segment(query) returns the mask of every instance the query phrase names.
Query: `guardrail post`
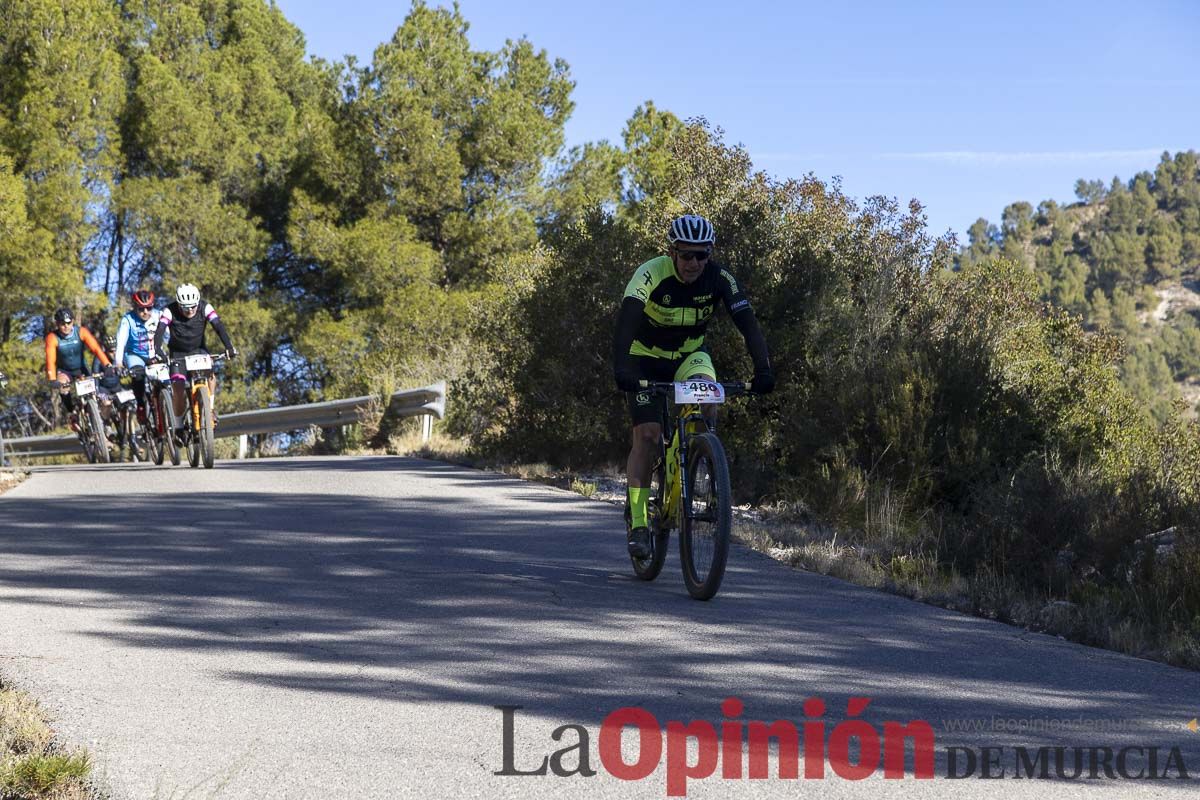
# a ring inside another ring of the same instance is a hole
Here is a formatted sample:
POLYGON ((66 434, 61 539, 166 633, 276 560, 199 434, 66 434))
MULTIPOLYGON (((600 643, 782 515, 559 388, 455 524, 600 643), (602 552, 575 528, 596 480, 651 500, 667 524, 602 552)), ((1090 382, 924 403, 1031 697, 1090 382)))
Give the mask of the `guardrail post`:
POLYGON ((426 443, 430 441, 432 433, 433 418, 433 414, 426 414, 421 417, 422 421, 422 442, 426 443))
POLYGON ((245 459, 247 455, 248 443, 248 434, 241 434, 239 437, 238 449, 236 459, 245 459))
POLYGON ((4 443, 3 429, 0 429, 0 467, 6 466, 4 443))

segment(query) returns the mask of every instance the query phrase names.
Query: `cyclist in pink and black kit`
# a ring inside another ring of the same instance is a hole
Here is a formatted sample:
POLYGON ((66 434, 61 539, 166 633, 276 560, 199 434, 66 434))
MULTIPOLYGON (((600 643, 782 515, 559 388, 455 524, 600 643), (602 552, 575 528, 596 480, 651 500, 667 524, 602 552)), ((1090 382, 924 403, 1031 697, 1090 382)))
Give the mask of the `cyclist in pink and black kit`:
MULTIPOLYGON (((167 347, 173 387, 174 405, 177 419, 181 428, 186 420, 187 397, 186 384, 187 376, 183 361, 186 356, 208 351, 205 345, 205 330, 210 323, 224 345, 226 358, 236 358, 237 352, 224 325, 212 305, 203 301, 197 287, 191 284, 184 284, 178 287, 175 301, 162 311, 154 337, 154 354, 164 354, 164 340, 169 330, 170 338, 167 347)), ((209 393, 214 399, 214 421, 216 416, 215 407, 216 378, 212 374, 209 378, 209 393)))

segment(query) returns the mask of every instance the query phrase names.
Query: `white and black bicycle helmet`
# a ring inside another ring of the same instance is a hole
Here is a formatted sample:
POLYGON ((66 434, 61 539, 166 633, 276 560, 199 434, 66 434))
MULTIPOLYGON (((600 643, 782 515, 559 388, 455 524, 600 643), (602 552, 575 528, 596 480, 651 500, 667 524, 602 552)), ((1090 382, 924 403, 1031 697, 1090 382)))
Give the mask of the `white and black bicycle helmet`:
POLYGON ((713 245, 715 241, 715 231, 711 222, 699 215, 685 215, 672 220, 668 235, 669 240, 672 244, 705 245, 713 245))
POLYGON ((182 284, 177 288, 176 297, 176 301, 181 308, 193 308, 199 305, 200 299, 200 294, 199 290, 195 285, 189 284, 182 284))

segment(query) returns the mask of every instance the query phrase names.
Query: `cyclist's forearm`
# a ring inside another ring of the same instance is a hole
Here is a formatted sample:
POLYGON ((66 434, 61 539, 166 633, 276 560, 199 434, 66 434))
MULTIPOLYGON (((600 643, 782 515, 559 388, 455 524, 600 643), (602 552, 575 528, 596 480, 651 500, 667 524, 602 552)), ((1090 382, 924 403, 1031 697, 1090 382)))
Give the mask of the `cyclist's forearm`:
POLYGON ((57 339, 51 335, 46 337, 45 344, 45 350, 46 370, 47 376, 50 381, 57 381, 57 370, 56 366, 57 346, 57 339))
POLYGON ((630 365, 630 359, 629 352, 644 310, 645 303, 631 297, 626 297, 623 301, 618 315, 613 347, 613 367, 616 372, 630 365))
POLYGON ((125 360, 125 353, 129 340, 130 328, 128 319, 123 317, 118 327, 115 355, 116 357, 116 364, 123 365, 125 360))
POLYGON ((770 369, 770 361, 769 352, 765 338, 753 312, 748 309, 733 316, 733 321, 741 333, 745 341, 756 370, 763 370, 770 369))
POLYGON ((232 342, 225 326, 219 317, 212 317, 210 323, 218 335, 227 351, 232 351, 234 348, 232 342))
POLYGON ((102 366, 107 367, 111 363, 98 341, 91 332, 81 326, 79 330, 79 334, 80 338, 88 350, 92 353, 102 366))
POLYGON ((153 353, 157 356, 163 358, 163 343, 170 324, 169 318, 164 319, 160 319, 153 338, 153 353))

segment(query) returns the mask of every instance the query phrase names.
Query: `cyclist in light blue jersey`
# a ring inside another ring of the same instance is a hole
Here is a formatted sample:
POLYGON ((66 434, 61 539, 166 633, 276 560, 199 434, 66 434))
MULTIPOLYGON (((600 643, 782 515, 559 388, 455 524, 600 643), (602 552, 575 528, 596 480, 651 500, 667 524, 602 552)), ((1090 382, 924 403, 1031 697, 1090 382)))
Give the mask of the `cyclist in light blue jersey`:
POLYGON ((145 397, 144 368, 154 355, 154 339, 161 313, 155 308, 155 294, 148 290, 140 289, 133 292, 131 296, 132 310, 121 318, 116 339, 116 363, 136 372, 131 383, 138 402, 138 419, 145 424, 145 397))

